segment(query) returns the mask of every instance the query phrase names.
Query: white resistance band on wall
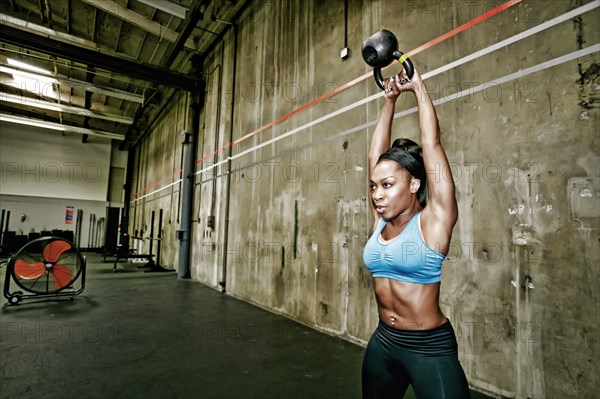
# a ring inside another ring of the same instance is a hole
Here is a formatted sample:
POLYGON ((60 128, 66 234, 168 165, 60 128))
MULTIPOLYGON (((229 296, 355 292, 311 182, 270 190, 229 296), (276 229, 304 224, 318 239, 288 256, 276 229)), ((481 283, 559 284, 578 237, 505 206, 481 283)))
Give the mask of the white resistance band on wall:
MULTIPOLYGON (((423 80, 427 79, 474 60, 501 48, 517 42, 579 15, 592 10, 600 6, 600 0, 596 0, 543 23, 535 27, 483 49, 429 72, 423 74, 423 80)), ((437 105, 456 100, 465 96, 474 94, 488 88, 492 85, 499 85, 520 78, 592 53, 600 51, 600 43, 581 50, 576 51, 526 69, 505 76, 439 99, 433 102, 437 105)), ((301 131, 381 97, 383 92, 373 95, 346 106, 340 109, 257 145, 214 164, 197 171, 196 175, 205 173, 215 168, 301 131)), ((326 142, 375 125, 377 121, 375 120, 335 134, 323 140, 310 144, 310 146, 326 142)), ((171 183, 137 198, 131 202, 135 202, 159 192, 181 182, 181 178, 171 183)), ((395 119, 417 112, 417 107, 396 113, 393 118, 395 119)), ((252 164, 253 165, 268 160, 263 160, 252 164)), ((274 159, 277 155, 268 159, 274 159)))

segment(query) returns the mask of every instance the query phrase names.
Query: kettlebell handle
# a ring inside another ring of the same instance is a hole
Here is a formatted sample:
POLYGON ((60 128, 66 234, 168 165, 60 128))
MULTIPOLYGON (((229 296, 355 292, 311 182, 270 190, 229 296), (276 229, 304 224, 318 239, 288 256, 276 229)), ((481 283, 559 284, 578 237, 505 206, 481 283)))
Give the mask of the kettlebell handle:
MULTIPOLYGON (((395 50, 392 55, 394 59, 398 60, 402 60, 402 64, 408 78, 411 79, 414 73, 414 67, 412 63, 408 57, 405 57, 403 53, 397 50, 395 50)), ((382 75, 381 68, 377 67, 373 71, 374 78, 378 86, 383 90, 385 90, 384 85, 384 79, 382 75)))

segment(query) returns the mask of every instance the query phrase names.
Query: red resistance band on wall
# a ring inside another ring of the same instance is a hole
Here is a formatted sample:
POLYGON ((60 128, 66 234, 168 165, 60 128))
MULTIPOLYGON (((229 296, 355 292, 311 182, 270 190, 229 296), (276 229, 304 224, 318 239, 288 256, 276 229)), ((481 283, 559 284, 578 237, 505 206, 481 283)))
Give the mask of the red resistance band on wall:
MULTIPOLYGON (((196 160, 196 164, 200 163, 229 148, 253 136, 286 120, 304 110, 333 96, 351 87, 372 76, 372 70, 363 75, 311 101, 267 124, 258 128, 238 139, 204 156, 200 159, 196 160)), ((505 10, 521 2, 523 0, 510 0, 501 5, 446 33, 406 53, 408 57, 415 55, 476 25, 505 10)), ((165 181, 181 173, 181 169, 176 171, 171 175, 164 178, 138 191, 131 196, 132 199, 165 181)))

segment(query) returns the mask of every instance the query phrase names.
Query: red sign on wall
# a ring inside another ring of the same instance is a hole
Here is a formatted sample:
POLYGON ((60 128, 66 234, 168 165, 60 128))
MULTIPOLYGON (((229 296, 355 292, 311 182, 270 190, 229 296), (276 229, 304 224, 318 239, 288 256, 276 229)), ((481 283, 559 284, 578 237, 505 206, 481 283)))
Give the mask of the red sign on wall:
POLYGON ((65 224, 71 224, 73 223, 73 219, 74 207, 68 206, 67 205, 65 219, 65 224))

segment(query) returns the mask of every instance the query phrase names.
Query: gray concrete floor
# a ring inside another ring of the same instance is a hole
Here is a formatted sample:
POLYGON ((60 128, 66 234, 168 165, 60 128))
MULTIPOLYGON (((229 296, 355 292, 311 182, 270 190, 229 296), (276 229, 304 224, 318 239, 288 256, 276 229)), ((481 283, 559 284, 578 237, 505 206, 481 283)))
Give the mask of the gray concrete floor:
MULTIPOLYGON (((360 370, 364 348, 325 334, 220 293, 197 282, 178 279, 175 273, 147 273, 136 264, 119 264, 118 273, 112 273, 112 263, 102 263, 99 255, 87 253, 88 265, 85 290, 72 301, 66 299, 38 301, 26 300, 15 306, 9 306, 5 299, 1 309, 0 372, 0 398, 127 398, 223 398, 227 399, 360 398, 360 370)), ((1 268, 1 279, 4 284, 6 269, 1 268)))

